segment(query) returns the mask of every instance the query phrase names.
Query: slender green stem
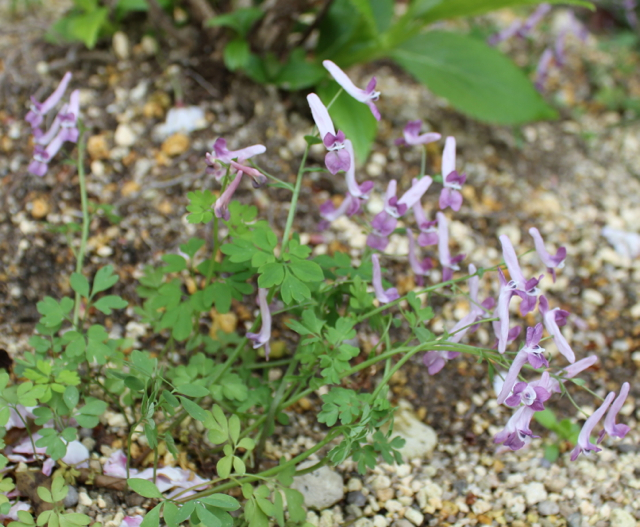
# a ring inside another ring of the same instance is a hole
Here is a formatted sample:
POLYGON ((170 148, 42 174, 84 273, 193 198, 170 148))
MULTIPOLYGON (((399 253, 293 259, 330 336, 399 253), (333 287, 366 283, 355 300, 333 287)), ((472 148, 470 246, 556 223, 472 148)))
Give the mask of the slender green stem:
POLYGON ((300 463, 321 449, 332 441, 342 433, 342 426, 330 431, 324 439, 310 449, 282 464, 255 475, 249 475, 241 479, 223 484, 177 501, 179 503, 201 498, 255 481, 271 477, 287 469, 300 463))
POLYGON ((218 242, 219 222, 219 218, 215 215, 213 219, 212 232, 212 252, 203 287, 204 288, 209 285, 210 282, 213 275, 215 264, 216 255, 218 250, 218 242))
POLYGON ((307 143, 297 176, 296 182, 293 193, 283 236, 282 241, 281 252, 284 253, 288 244, 288 240, 295 216, 299 196, 302 184, 305 164, 309 151, 309 146, 307 143))
MULTIPOLYGON (((89 232, 90 222, 90 218, 88 210, 88 203, 85 174, 84 165, 84 155, 85 145, 83 139, 83 133, 81 133, 78 142, 78 154, 77 165, 81 199, 81 206, 83 219, 82 224, 82 230, 80 247, 77 254, 76 267, 76 273, 81 273, 84 259, 89 232)), ((80 294, 76 291, 73 319, 73 324, 76 329, 78 324, 81 300, 80 294)))
POLYGON ((425 176, 426 170, 426 157, 427 153, 426 149, 426 145, 422 145, 421 156, 421 164, 419 177, 421 178, 425 176))

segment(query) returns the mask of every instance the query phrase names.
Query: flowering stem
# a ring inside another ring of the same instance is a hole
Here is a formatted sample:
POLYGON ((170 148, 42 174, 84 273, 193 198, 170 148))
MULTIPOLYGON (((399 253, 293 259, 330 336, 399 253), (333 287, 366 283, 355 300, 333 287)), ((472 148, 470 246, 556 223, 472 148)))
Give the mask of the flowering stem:
MULTIPOLYGON (((77 254, 76 269, 76 273, 82 273, 83 263, 89 231, 90 219, 88 209, 88 204, 84 164, 84 152, 85 146, 83 140, 83 133, 81 132, 78 141, 78 152, 77 165, 81 199, 81 206, 83 219, 82 226, 82 230, 80 247, 77 254)), ((73 320, 73 325, 77 328, 79 318, 80 302, 81 304, 80 294, 76 291, 75 298, 73 320)))
POLYGON ((289 211, 282 240, 281 253, 284 253, 288 243, 288 240, 295 215, 303 178, 304 169, 309 150, 309 145, 307 144, 305 149, 297 176, 296 183, 294 188, 289 211))
POLYGON ((426 145, 423 145, 421 152, 421 164, 419 177, 421 178, 425 176, 426 170, 426 157, 427 153, 426 149, 426 145))
POLYGON ((213 274, 218 245, 219 218, 215 215, 213 219, 212 234, 212 250, 211 257, 207 271, 203 288, 209 285, 213 274))

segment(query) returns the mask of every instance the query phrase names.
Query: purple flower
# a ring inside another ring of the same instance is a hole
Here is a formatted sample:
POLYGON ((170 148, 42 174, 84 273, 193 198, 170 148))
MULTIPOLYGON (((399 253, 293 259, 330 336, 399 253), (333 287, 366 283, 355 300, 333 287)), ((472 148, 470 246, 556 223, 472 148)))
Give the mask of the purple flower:
POLYGON ((487 41, 488 45, 495 46, 500 43, 504 41, 509 39, 515 35, 518 34, 522 26, 522 20, 514 20, 508 27, 497 33, 491 36, 487 41))
POLYGON ((266 359, 269 360, 270 348, 269 342, 271 335, 271 331, 272 319, 267 300, 268 289, 264 288, 259 288, 258 293, 258 298, 262 321, 262 326, 260 332, 258 333, 247 332, 246 337, 253 342, 253 348, 255 349, 264 346, 266 359))
POLYGON ((638 21, 637 16, 635 11, 637 6, 636 0, 623 0, 622 3, 625 13, 626 18, 630 26, 634 29, 638 29, 638 21))
POLYGON ((509 238, 505 235, 500 235, 500 239, 503 251, 503 257, 511 278, 510 286, 516 295, 521 296, 520 312, 522 316, 526 316, 530 312, 534 310, 537 302, 537 297, 539 293, 537 286, 542 276, 538 278, 525 279, 521 269, 514 249, 509 238))
POLYGON ((526 19, 522 26, 518 31, 518 35, 521 37, 526 37, 533 29, 544 17, 551 9, 551 5, 547 3, 544 3, 539 5, 537 9, 526 19))
POLYGON ((66 72, 59 84, 52 94, 42 103, 38 102, 34 97, 30 97, 32 103, 30 111, 26 115, 25 120, 30 123, 32 128, 37 128, 43 121, 44 116, 52 109, 55 107, 62 98, 72 77, 72 73, 66 72))
POLYGON ((575 363, 575 355, 567 341, 560 331, 559 327, 564 326, 569 313, 558 308, 549 309, 549 305, 545 296, 541 294, 540 301, 540 311, 543 315, 544 326, 552 337, 560 353, 571 363, 575 363))
POLYGON ((615 392, 610 392, 602 404, 585 422, 579 434, 577 443, 571 455, 571 460, 575 461, 581 453, 588 455, 590 450, 597 452, 602 450, 590 442, 590 436, 594 428, 605 413, 613 400, 615 396, 615 392))
POLYGON ((520 406, 511 417, 503 430, 494 436, 494 443, 502 443, 513 451, 518 450, 530 442, 532 438, 539 437, 533 435, 530 429, 530 423, 535 411, 529 406, 520 406))
POLYGON ((219 163, 229 164, 233 159, 242 162, 256 155, 263 154, 266 150, 266 146, 259 144, 254 145, 233 151, 228 150, 226 140, 220 137, 216 139, 213 145, 213 153, 205 153, 205 161, 208 165, 207 172, 214 175, 217 180, 221 180, 227 171, 219 163))
POLYGON ((449 249, 449 242, 448 223, 444 214, 439 211, 436 215, 438 226, 438 245, 439 259, 443 269, 443 281, 448 281, 452 279, 454 270, 459 270, 459 263, 465 256, 463 253, 452 258, 449 249))
POLYGON ((252 180, 252 186, 255 188, 259 188, 266 183, 267 177, 256 169, 245 165, 235 161, 231 160, 229 164, 232 167, 243 172, 243 173, 248 175, 252 180))
POLYGON ((382 277, 378 254, 372 254, 373 274, 373 285, 376 298, 382 305, 393 301, 400 297, 396 288, 391 288, 384 290, 382 283, 382 277))
MULTIPOLYGON (((412 207, 416 221, 420 230, 420 234, 418 236, 418 244, 423 247, 437 244, 438 240, 437 229, 436 230, 437 221, 428 221, 421 203, 418 200, 412 207)), ((414 177, 413 182, 415 186, 417 181, 414 177)))
POLYGON ((376 83, 375 77, 369 82, 366 89, 357 88, 350 79, 336 64, 326 59, 323 64, 339 85, 353 98, 368 105, 376 120, 380 121, 380 114, 374 102, 379 100, 380 92, 375 91, 376 83))
MULTIPOLYGON (((542 336, 543 330, 542 324, 537 324, 536 326, 527 328, 525 345, 517 354, 512 363, 506 376, 499 395, 497 399, 498 404, 504 403, 507 399, 516 382, 521 369, 527 361, 535 368, 538 368, 544 365, 548 366, 548 362, 542 354, 545 350, 539 346, 539 342, 542 336)), ((508 341, 508 336, 504 340, 508 341)))
POLYGON ((380 251, 384 251, 389 242, 388 237, 395 229, 398 220, 383 210, 374 217, 371 224, 373 232, 368 235, 367 240, 367 245, 372 248, 380 251))
POLYGON ((521 404, 531 407, 535 411, 541 411, 545 409, 543 403, 550 398, 551 393, 541 386, 532 386, 525 382, 517 382, 513 388, 513 394, 504 401, 507 406, 511 407, 515 407, 521 404))
POLYGON ((542 92, 546 83, 550 66, 554 56, 553 52, 550 48, 546 48, 540 57, 536 70, 535 82, 535 86, 538 91, 542 92))
POLYGON ((629 392, 630 386, 628 382, 625 382, 622 386, 619 395, 612 404, 605 418, 604 427, 600 434, 597 442, 600 443, 604 438, 606 434, 608 434, 613 437, 624 438, 631 428, 624 424, 616 424, 616 418, 618 413, 624 404, 629 392))
POLYGON ((404 193, 398 200, 396 197, 396 180, 391 180, 388 185, 385 202, 385 211, 390 215, 396 218, 403 216, 408 210, 418 203, 433 181, 429 176, 425 176, 420 179, 413 178, 412 185, 409 190, 404 193))
POLYGON ((325 201, 320 207, 320 214, 324 221, 328 223, 332 222, 344 214, 351 216, 357 213, 360 208, 360 204, 359 200, 354 198, 348 192, 338 208, 336 208, 331 200, 325 201))
POLYGON ((446 138, 442 161, 442 175, 444 188, 442 189, 439 200, 440 209, 443 210, 450 206, 456 213, 460 209, 463 199, 459 191, 466 180, 466 174, 461 175, 455 170, 456 154, 456 142, 454 137, 450 136, 446 138))
POLYGON ((544 242, 537 228, 533 227, 529 231, 529 232, 533 238, 537 253, 543 263, 547 267, 547 271, 553 276, 554 283, 556 279, 555 268, 559 269, 564 267, 564 263, 566 256, 566 247, 560 247, 554 255, 549 254, 544 245, 544 242))
POLYGON ((416 253, 415 241, 411 229, 406 228, 409 242, 409 261, 412 269, 415 274, 418 285, 422 286, 424 283, 424 277, 428 276, 433 266, 430 258, 427 257, 420 261, 416 253))
POLYGON ((363 200, 367 200, 374 185, 372 181, 366 181, 359 185, 356 180, 355 175, 355 158, 353 146, 350 140, 346 139, 344 143, 345 148, 350 158, 350 164, 348 169, 346 172, 346 181, 349 193, 355 198, 363 200))
POLYGON ((422 120, 416 120, 412 121, 409 121, 403 130, 403 138, 399 138, 395 140, 395 145, 423 145, 437 141, 441 138, 441 135, 437 133, 427 133, 419 135, 422 124, 422 120))
POLYGON ((242 179, 243 171, 238 169, 236 176, 229 184, 222 194, 219 196, 214 205, 214 213, 217 218, 222 218, 227 222, 230 218, 230 213, 228 209, 229 204, 242 179))
POLYGON ((341 130, 336 134, 333 124, 327 109, 315 93, 311 93, 307 97, 312 113, 313 119, 317 126, 324 145, 329 151, 325 157, 325 164, 328 170, 334 175, 341 170, 346 171, 350 168, 351 160, 349 153, 344 148, 345 135, 341 130))
POLYGON ((444 367, 447 361, 451 360, 459 356, 460 352, 444 351, 428 351, 423 357, 423 363, 427 368, 429 375, 434 375, 440 372, 444 367))

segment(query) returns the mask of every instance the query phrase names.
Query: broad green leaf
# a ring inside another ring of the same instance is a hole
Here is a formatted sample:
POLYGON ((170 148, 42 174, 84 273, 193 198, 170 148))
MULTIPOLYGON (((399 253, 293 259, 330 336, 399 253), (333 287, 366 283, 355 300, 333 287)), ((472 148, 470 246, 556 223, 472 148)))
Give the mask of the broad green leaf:
POLYGON ((240 418, 236 415, 232 415, 229 419, 228 426, 229 424, 229 434, 231 441, 235 444, 238 442, 240 433, 240 418))
POLYGON ((290 519, 295 522, 303 522, 306 518, 306 512, 304 508, 304 497, 299 491, 292 489, 284 488, 283 491, 285 493, 290 519))
POLYGON ((230 27, 236 30, 240 36, 245 37, 251 28, 264 14, 262 10, 256 7, 250 7, 248 8, 243 8, 235 9, 230 13, 217 16, 206 21, 206 25, 209 27, 221 26, 230 27))
POLYGON ((311 293, 307 285, 297 278, 287 269, 285 278, 282 283, 281 294, 283 301, 287 304, 291 304, 294 299, 297 302, 302 302, 310 297, 311 293))
POLYGON ((236 38, 228 43, 225 47, 223 53, 223 57, 225 65, 230 71, 235 71, 240 68, 243 68, 248 63, 250 56, 250 50, 248 42, 241 38, 236 38))
POLYGON ((521 70, 497 50, 483 42, 467 36, 443 31, 432 31, 414 37, 392 52, 391 56, 404 68, 438 95, 447 98, 455 108, 477 119, 500 124, 514 124, 556 117, 556 112, 547 105, 521 70))
POLYGON ((227 455, 219 460, 216 467, 219 477, 226 479, 230 475, 233 459, 233 455, 227 455))
POLYGON ((265 265, 260 268, 260 275, 258 279, 258 285, 262 288, 269 288, 275 285, 282 283, 284 276, 285 267, 282 263, 274 262, 265 265))
POLYGON ((308 88, 319 82, 326 77, 326 70, 320 65, 310 61, 306 58, 306 54, 302 48, 296 48, 291 54, 286 64, 282 67, 273 81, 276 84, 287 90, 298 90, 308 88))
POLYGON ((70 278, 70 284, 73 290, 79 294, 84 297, 89 297, 89 283, 87 278, 83 275, 79 273, 74 272, 70 278))
MULTIPOLYGON (((163 501, 157 505, 150 511, 146 513, 140 527, 158 527, 160 523, 160 512, 163 505, 163 501)), ((162 497, 162 495, 159 496, 162 497)))
POLYGON ((93 288, 91 296, 110 288, 118 281, 118 276, 114 273, 112 265, 108 265, 98 270, 94 279, 93 288))
POLYGON ((222 527, 222 524, 219 518, 210 512, 207 508, 202 505, 198 505, 195 510, 201 522, 201 525, 208 527, 222 527))
POLYGON ((549 430, 555 430, 557 426, 557 420, 555 414, 551 409, 547 408, 547 409, 535 413, 534 417, 537 422, 549 430))
MULTIPOLYGON (((369 154, 377 132, 377 122, 367 105, 357 101, 343 91, 328 110, 337 129, 342 130, 353 145, 357 162, 361 164, 365 162, 369 154)), ((318 87, 317 92, 325 105, 329 104, 340 88, 336 82, 332 81, 318 87)))
POLYGON ((64 479, 59 476, 53 479, 51 486, 51 495, 54 502, 58 502, 64 499, 68 493, 69 487, 65 485, 64 479))
POLYGON ((193 328, 193 318, 191 309, 185 306, 183 307, 178 307, 177 318, 173 326, 172 333, 173 337, 178 341, 184 341, 190 336, 193 328))
POLYGON ((74 386, 67 386, 63 394, 63 399, 70 411, 78 404, 79 398, 79 390, 74 386))
POLYGON ((177 524, 176 519, 178 512, 178 507, 172 502, 166 501, 164 506, 163 513, 163 519, 168 527, 178 527, 178 522, 177 524))
POLYGON ((200 499, 199 501, 220 509, 228 511, 234 511, 240 508, 240 503, 236 499, 231 496, 224 494, 217 493, 200 499))
POLYGON ((162 256, 162 259, 167 265, 162 268, 164 273, 168 273, 179 272, 187 268, 186 260, 183 256, 176 254, 166 254, 162 256))
POLYGON ((204 397, 209 395, 209 390, 201 385, 193 384, 186 384, 177 387, 176 390, 179 393, 191 397, 204 397))
POLYGON ((204 246, 205 242, 203 239, 194 237, 189 239, 189 241, 185 244, 180 245, 180 250, 191 258, 193 258, 197 251, 204 246))
POLYGON ((301 280, 304 282, 314 282, 321 281, 325 278, 321 268, 317 263, 308 260, 292 259, 290 266, 291 271, 301 280))
MULTIPOLYGON (((462 16, 469 17, 500 9, 507 7, 528 5, 535 6, 541 4, 540 0, 419 0, 414 2, 415 6, 412 6, 412 13, 416 16, 422 15, 421 21, 425 24, 429 24, 439 20, 449 19, 462 16)), ((593 3, 581 0, 552 0, 548 3, 558 3, 578 5, 584 7, 593 8, 593 3)))
POLYGON ((102 297, 93 304, 94 307, 103 313, 107 315, 111 315, 113 309, 122 309, 128 306, 128 302, 119 296, 115 295, 107 295, 102 297))
POLYGON ((149 498, 157 498, 162 499, 162 494, 153 482, 145 479, 135 478, 128 478, 127 483, 132 490, 138 494, 144 497, 149 498))

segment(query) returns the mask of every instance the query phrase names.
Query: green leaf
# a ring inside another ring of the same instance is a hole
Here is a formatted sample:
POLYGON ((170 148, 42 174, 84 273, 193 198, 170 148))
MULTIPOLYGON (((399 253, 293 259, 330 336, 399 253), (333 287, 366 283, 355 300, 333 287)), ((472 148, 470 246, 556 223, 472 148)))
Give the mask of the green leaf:
POLYGON ((232 243, 226 244, 221 247, 221 252, 231 257, 228 259, 232 262, 237 263, 243 262, 251 260, 253 255, 256 251, 256 249, 250 241, 239 238, 235 238, 232 243))
POLYGON ((219 460, 216 467, 219 477, 225 479, 229 477, 231 470, 233 459, 233 455, 227 455, 219 460))
POLYGON ((291 520, 298 523, 303 522, 306 518, 306 512, 304 508, 304 496, 298 491, 293 489, 286 488, 282 489, 285 494, 288 509, 291 520))
POLYGON ((291 260, 289 268, 302 282, 316 282, 321 281, 325 278, 321 267, 316 263, 312 261, 295 258, 291 260))
POLYGON ((135 478, 128 478, 127 483, 132 490, 138 494, 146 498, 155 498, 162 499, 163 497, 162 493, 158 489, 155 484, 150 481, 145 479, 135 478))
MULTIPOLYGON (((330 115, 337 129, 342 130, 352 143, 357 160, 360 164, 365 162, 368 156, 377 132, 377 122, 367 105, 357 101, 344 92, 335 101, 329 110, 330 115)), ((318 87, 317 92, 326 106, 341 88, 333 81, 318 87)))
POLYGON ((260 268, 260 275, 258 279, 258 285, 262 288, 269 288, 275 285, 279 285, 283 281, 285 272, 285 267, 282 263, 274 262, 265 265, 260 268))
POLYGON ((549 444, 544 446, 543 450, 544 452, 544 458, 548 461, 552 463, 556 461, 560 454, 559 448, 557 444, 549 444))
POLYGON ((163 513, 163 519, 166 523, 168 527, 178 527, 178 523, 176 519, 178 512, 178 507, 172 502, 166 501, 164 506, 163 513))
POLYGON ((114 274, 113 267, 114 266, 108 265, 98 270, 94 279, 93 287, 91 295, 92 297, 96 294, 103 291, 108 289, 114 285, 118 280, 118 276, 114 274))
MULTIPOLYGON (((467 17, 476 16, 480 14, 508 7, 522 5, 530 5, 534 6, 540 4, 540 0, 419 0, 413 3, 417 4, 417 8, 414 12, 415 15, 423 15, 421 19, 423 24, 430 24, 436 21, 441 20, 449 19, 462 16, 467 17)), ((578 5, 593 9, 592 2, 580 0, 552 0, 548 3, 558 3, 578 5)))
POLYGON ((416 36, 393 51, 391 55, 399 64, 436 94, 446 98, 457 109, 477 119, 499 124, 515 124, 542 119, 552 119, 557 113, 547 105, 521 70, 497 50, 480 41, 465 35, 441 31, 431 31, 416 36))
POLYGON ((180 524, 186 521, 190 517, 193 512, 195 508, 196 502, 194 501, 189 501, 181 506, 175 518, 176 523, 180 524))
POLYGON ((37 489, 37 493, 40 499, 45 502, 48 503, 54 503, 51 493, 47 488, 42 486, 38 486, 37 489))
POLYGON ((179 393, 191 397, 204 397, 209 395, 209 390, 203 386, 195 384, 186 384, 177 387, 176 390, 179 393))
POLYGON ((61 501, 65 498, 69 491, 69 487, 65 485, 65 481, 62 477, 58 476, 53 479, 51 486, 51 494, 53 502, 57 502, 61 501))
MULTIPOLYGON (((158 527, 160 523, 160 511, 163 505, 163 501, 157 505, 145 515, 143 520, 140 525, 140 527, 158 527)), ((162 497, 162 495, 159 496, 162 497)))
POLYGON ((240 503, 236 499, 231 496, 224 494, 217 493, 203 498, 198 499, 201 502, 226 511, 234 511, 240 509, 240 503))
POLYGON ((179 272, 187 268, 187 264, 185 259, 183 256, 176 254, 164 254, 161 259, 168 264, 162 268, 164 273, 170 273, 179 272))
POLYGON ((115 295, 107 295, 102 297, 93 304, 94 307, 106 315, 111 315, 113 309, 122 309, 128 307, 128 302, 119 296, 115 295))
POLYGON ((272 79, 274 83, 288 90, 298 90, 308 88, 316 84, 326 77, 326 71, 322 66, 307 59, 304 49, 300 48, 295 48, 286 64, 280 70, 276 76, 272 79))
POLYGON ((195 237, 189 239, 187 243, 180 245, 180 250, 191 258, 193 258, 198 250, 204 246, 205 242, 204 240, 200 238, 195 237))
POLYGON ((287 304, 291 304, 293 300, 299 303, 311 297, 311 293, 308 287, 301 281, 297 278, 287 269, 286 271, 285 278, 282 284, 281 291, 282 300, 287 304))
POLYGON ((209 27, 221 26, 233 28, 238 32, 240 36, 245 37, 251 28, 264 14, 262 10, 256 7, 250 7, 248 8, 244 8, 236 9, 229 13, 217 16, 206 21, 206 25, 209 27))
POLYGON ((79 399, 79 390, 74 386, 67 386, 63 394, 63 399, 70 411, 75 408, 78 403, 79 399))
POLYGON ((178 309, 177 317, 173 326, 172 335, 179 342, 186 340, 190 336, 193 329, 193 323, 192 310, 183 304, 175 309, 178 309))
POLYGON ((84 43, 87 48, 92 49, 95 45, 101 29, 106 22, 109 11, 108 7, 103 7, 81 14, 67 15, 59 20, 51 27, 50 34, 68 41, 78 40, 84 43))
POLYGON ((89 283, 87 278, 81 274, 74 272, 70 278, 70 284, 73 290, 85 298, 89 298, 89 283))
POLYGON ((309 135, 305 135, 304 138, 308 145, 312 146, 316 144, 321 144, 324 142, 318 137, 309 135))
POLYGON ((207 412, 197 404, 190 400, 183 397, 179 397, 179 399, 182 404, 184 409, 191 417, 197 421, 203 422, 207 417, 207 412))
POLYGON ((555 414, 551 409, 548 408, 541 411, 535 412, 534 417, 537 422, 549 430, 555 430, 557 426, 557 420, 555 414))
POLYGON ((250 50, 248 42, 241 38, 236 38, 228 43, 225 47, 223 53, 223 59, 226 67, 231 71, 235 71, 246 66, 250 57, 250 50))
POLYGON ((65 318, 74 306, 74 302, 69 298, 65 297, 59 303, 54 299, 52 297, 46 296, 43 300, 37 303, 37 309, 39 313, 43 315, 41 322, 45 327, 53 327, 59 325, 65 318))
POLYGON ((235 444, 238 442, 240 433, 240 418, 236 415, 232 415, 229 419, 228 423, 229 427, 229 436, 232 442, 235 444))
POLYGON ((215 304, 216 311, 219 313, 224 314, 229 312, 231 306, 232 296, 232 287, 226 283, 218 281, 206 287, 204 294, 207 300, 210 298, 215 304))

